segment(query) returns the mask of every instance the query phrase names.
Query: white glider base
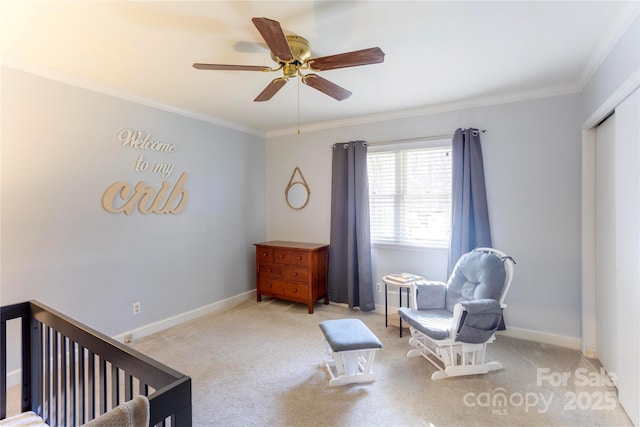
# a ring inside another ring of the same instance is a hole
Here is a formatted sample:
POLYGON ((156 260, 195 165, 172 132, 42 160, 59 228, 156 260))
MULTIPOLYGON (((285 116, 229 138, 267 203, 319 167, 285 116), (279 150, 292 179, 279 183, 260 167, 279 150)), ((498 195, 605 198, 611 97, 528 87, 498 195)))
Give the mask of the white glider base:
POLYGON ((410 329, 412 336, 408 343, 415 348, 408 351, 407 357, 415 357, 422 356, 438 369, 437 371, 432 374, 431 379, 435 380, 458 376, 481 374, 485 374, 491 371, 503 369, 503 365, 499 362, 495 361, 485 361, 486 351, 487 344, 495 340, 495 336, 492 336, 490 340, 481 344, 473 344, 457 342, 452 339, 440 340, 435 348, 429 347, 430 338, 411 327, 410 329))
POLYGON ((338 352, 333 352, 327 344, 327 353, 328 359, 323 363, 329 373, 331 378, 329 382, 329 386, 336 386, 355 383, 361 383, 372 382, 376 379, 371 369, 375 357, 375 353, 378 349, 359 350, 338 352))

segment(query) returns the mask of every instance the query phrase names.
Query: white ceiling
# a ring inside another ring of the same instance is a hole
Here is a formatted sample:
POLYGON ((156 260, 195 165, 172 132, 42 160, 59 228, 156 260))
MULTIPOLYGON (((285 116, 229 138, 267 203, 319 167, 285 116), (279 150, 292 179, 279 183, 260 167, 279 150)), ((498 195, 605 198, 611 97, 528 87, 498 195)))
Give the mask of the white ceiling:
POLYGON ((640 8, 638 1, 581 1, 437 2, 425 1, 143 1, 2 1, 0 8, 3 62, 110 93, 119 94, 261 135, 285 134, 298 128, 311 129, 351 121, 376 119, 407 114, 579 91, 640 8), (322 76, 354 93, 348 100, 337 101, 293 79, 268 102, 258 103, 252 101, 277 74, 239 71, 205 71, 192 68, 193 62, 274 66, 266 46, 250 18, 265 17, 279 21, 285 33, 302 36, 311 42, 312 58, 378 46, 386 53, 385 63, 321 72, 322 76))

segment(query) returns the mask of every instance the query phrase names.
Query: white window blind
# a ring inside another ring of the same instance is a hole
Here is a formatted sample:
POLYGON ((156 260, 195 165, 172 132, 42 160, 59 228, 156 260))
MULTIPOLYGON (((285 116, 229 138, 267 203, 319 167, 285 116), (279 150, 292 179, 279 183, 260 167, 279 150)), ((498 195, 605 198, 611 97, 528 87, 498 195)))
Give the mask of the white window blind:
POLYGON ((449 242, 451 214, 451 142, 447 140, 438 140, 413 144, 409 147, 405 144, 394 147, 393 144, 381 147, 377 146, 369 146, 367 163, 368 171, 371 232, 371 240, 375 243, 401 244, 423 246, 448 246, 449 242))

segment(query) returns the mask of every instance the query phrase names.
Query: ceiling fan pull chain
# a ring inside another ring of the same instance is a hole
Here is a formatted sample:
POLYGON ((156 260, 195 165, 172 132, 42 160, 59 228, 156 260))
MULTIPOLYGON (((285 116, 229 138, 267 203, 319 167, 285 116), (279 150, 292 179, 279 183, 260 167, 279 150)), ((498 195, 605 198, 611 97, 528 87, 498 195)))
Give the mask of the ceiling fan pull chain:
POLYGON ((300 78, 298 78, 297 81, 298 81, 297 88, 297 93, 298 91, 297 98, 298 98, 297 101, 297 132, 298 136, 300 133, 300 78))

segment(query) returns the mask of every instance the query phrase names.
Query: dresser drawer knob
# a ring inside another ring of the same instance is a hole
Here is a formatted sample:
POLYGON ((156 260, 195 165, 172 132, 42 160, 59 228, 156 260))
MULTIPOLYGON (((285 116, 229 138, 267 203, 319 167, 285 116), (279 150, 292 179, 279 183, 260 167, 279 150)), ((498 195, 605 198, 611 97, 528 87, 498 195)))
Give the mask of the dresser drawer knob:
POLYGON ((297 257, 298 260, 302 260, 302 257, 300 256, 297 257))
POLYGON ((284 254, 280 254, 279 258, 282 258, 280 259, 284 258, 285 255, 284 254))
POLYGON ((273 270, 270 268, 268 268, 268 272, 272 272, 273 270))
POLYGON ((272 288, 272 284, 270 284, 269 283, 268 288, 272 288))
POLYGON ((297 277, 298 273, 296 272, 294 272, 293 275, 295 277, 297 277))
POLYGON ((297 293, 298 289, 296 288, 294 288, 293 291, 293 293, 297 293))
POLYGON ((264 257, 266 257, 268 255, 267 252, 263 252, 262 255, 264 257))

